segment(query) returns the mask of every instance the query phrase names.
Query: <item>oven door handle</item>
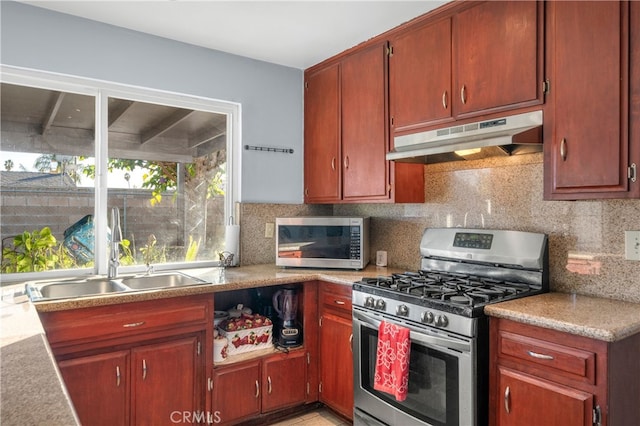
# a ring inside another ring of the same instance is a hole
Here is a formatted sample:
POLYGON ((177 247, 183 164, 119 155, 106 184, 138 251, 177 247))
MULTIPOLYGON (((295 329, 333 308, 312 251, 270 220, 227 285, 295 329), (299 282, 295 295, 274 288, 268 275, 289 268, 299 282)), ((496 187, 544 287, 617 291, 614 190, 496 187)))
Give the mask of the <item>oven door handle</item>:
MULTIPOLYGON (((453 339, 428 335, 420 332, 405 324, 400 326, 407 327, 410 331, 410 337, 411 341, 419 342, 425 345, 444 347, 464 352, 470 352, 471 348, 471 344, 468 342, 461 342, 453 339)), ((353 319, 374 327, 377 331, 379 327, 381 322, 382 321, 370 318, 354 310, 353 313, 353 319)), ((391 321, 388 322, 396 324, 391 321)))

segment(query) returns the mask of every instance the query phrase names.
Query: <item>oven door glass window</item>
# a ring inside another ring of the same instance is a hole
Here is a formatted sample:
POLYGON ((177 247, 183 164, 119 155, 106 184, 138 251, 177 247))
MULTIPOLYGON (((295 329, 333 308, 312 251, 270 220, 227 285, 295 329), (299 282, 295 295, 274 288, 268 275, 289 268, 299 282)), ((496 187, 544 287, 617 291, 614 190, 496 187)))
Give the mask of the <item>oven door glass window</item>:
POLYGON ((459 425, 459 395, 458 358, 429 347, 412 342, 411 349, 409 372, 409 387, 406 399, 401 402, 397 401, 394 396, 374 389, 374 382, 378 334, 376 330, 361 326, 361 373, 362 387, 377 397, 396 407, 400 410, 434 426, 442 426, 459 425))

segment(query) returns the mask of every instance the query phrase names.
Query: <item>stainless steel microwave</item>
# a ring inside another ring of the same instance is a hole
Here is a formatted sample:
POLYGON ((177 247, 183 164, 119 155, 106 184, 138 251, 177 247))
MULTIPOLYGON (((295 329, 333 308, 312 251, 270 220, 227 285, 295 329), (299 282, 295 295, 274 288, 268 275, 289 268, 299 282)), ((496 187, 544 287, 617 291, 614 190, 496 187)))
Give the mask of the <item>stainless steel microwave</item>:
POLYGON ((369 261, 369 217, 326 217, 292 217, 276 219, 276 265, 284 267, 359 269, 366 267, 369 261))

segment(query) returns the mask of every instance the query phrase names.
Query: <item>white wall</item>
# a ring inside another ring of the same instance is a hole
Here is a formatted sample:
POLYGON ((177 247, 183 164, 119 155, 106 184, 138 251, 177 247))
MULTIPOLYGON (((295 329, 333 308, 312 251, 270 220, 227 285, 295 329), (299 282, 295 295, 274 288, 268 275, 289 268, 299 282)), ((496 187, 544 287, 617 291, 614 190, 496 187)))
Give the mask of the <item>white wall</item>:
POLYGON ((242 144, 261 145, 294 148, 294 154, 284 154, 241 150, 241 202, 302 203, 303 168, 303 71, 182 43, 15 2, 0 1, 0 63, 8 65, 95 79, 240 103, 242 107, 242 144))

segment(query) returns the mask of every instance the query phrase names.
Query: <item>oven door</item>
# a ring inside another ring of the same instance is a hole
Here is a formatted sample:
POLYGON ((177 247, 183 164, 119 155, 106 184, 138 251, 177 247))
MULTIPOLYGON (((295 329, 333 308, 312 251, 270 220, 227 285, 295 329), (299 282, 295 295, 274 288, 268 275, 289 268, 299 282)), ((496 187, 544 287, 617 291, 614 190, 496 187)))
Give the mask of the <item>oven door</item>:
POLYGON ((379 313, 364 310, 354 306, 353 310, 354 394, 354 425, 423 425, 444 426, 477 425, 475 404, 476 398, 475 362, 476 340, 446 333, 413 323, 399 322, 395 319, 379 313), (374 379, 379 325, 382 320, 410 329, 411 348, 409 370, 409 389, 406 399, 401 402, 396 400, 394 396, 374 389, 374 379))

